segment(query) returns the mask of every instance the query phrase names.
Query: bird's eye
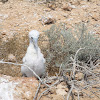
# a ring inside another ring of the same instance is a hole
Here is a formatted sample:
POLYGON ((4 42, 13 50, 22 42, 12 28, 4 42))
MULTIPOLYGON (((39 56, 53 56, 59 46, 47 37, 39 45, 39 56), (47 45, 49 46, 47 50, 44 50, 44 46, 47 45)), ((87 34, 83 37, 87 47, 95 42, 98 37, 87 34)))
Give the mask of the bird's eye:
POLYGON ((33 37, 30 38, 33 39, 33 37))

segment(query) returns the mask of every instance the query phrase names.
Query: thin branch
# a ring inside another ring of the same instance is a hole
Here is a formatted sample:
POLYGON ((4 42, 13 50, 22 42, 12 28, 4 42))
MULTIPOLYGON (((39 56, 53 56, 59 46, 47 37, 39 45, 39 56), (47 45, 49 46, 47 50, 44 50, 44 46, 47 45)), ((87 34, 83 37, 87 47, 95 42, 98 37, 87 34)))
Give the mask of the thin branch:
POLYGON ((9 62, 5 62, 1 60, 0 59, 0 63, 5 64, 10 64, 23 66, 27 67, 30 71, 32 71, 35 76, 40 80, 41 83, 42 81, 41 79, 31 68, 24 64, 21 64, 9 62))
POLYGON ((74 87, 74 84, 72 84, 67 96, 67 100, 69 100, 69 98, 71 94, 74 87))
POLYGON ((47 89, 41 93, 40 97, 37 99, 40 100, 44 93, 48 92, 50 88, 47 89))
POLYGON ((31 68, 24 64, 21 64, 9 62, 5 62, 1 60, 0 59, 0 63, 5 64, 10 64, 23 66, 27 67, 30 71, 32 71, 34 75, 38 78, 41 83, 46 85, 47 87, 51 87, 49 85, 44 82, 43 81, 31 68))
POLYGON ((36 100, 41 86, 41 83, 39 83, 37 90, 33 99, 34 100, 36 100))
POLYGON ((40 100, 43 95, 44 94, 50 90, 51 88, 59 83, 59 80, 57 81, 44 91, 43 91, 38 99, 39 100, 40 100))
POLYGON ((59 70, 59 76, 61 73, 62 65, 61 63, 59 70))
POLYGON ((80 51, 80 50, 85 49, 85 47, 83 48, 78 49, 74 57, 74 60, 71 56, 71 60, 73 61, 73 67, 72 76, 71 76, 74 80, 76 68, 76 62, 77 56, 80 51))

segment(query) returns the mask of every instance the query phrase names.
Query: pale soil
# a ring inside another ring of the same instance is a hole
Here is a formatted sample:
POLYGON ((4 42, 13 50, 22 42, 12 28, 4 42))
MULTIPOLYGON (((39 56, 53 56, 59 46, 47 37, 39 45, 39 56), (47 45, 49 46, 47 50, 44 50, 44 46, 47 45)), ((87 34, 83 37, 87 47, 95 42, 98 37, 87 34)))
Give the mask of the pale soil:
MULTIPOLYGON (((17 53, 20 55, 15 55, 15 51, 10 53, 12 53, 16 56, 17 62, 22 62, 21 60, 25 53, 28 45, 27 41, 28 41, 27 37, 23 39, 23 36, 27 36, 29 31, 35 29, 41 32, 41 35, 43 35, 43 32, 41 31, 44 31, 48 29, 53 25, 51 24, 47 25, 43 25, 41 21, 39 20, 43 17, 47 17, 49 16, 55 19, 55 24, 63 23, 63 22, 67 24, 67 28, 73 28, 74 24, 77 24, 83 21, 84 22, 86 23, 88 27, 91 34, 100 34, 100 1, 98 0, 96 1, 98 2, 88 2, 82 1, 78 4, 79 3, 71 3, 76 7, 71 10, 72 11, 67 11, 63 10, 64 6, 65 8, 67 4, 64 1, 61 6, 62 7, 54 7, 54 10, 51 9, 51 8, 44 4, 37 4, 33 2, 14 0, 15 1, 9 0, 8 2, 4 4, 0 2, 0 46, 2 45, 1 43, 7 42, 7 39, 12 38, 16 35, 19 37, 20 41, 23 42, 27 43, 25 47, 25 50, 20 53, 17 53)), ((64 100, 64 96, 66 97, 67 94, 66 87, 63 82, 60 86, 57 86, 51 90, 51 91, 48 95, 44 96, 43 96, 41 100, 64 100)), ((18 85, 17 88, 21 92, 24 92, 18 94, 20 99, 13 99, 16 100, 32 100, 33 97, 35 93, 37 86, 34 88, 30 88, 30 86, 33 87, 34 84, 30 85, 30 82, 29 83, 25 82, 25 88, 24 85, 22 90, 23 81, 20 82, 22 82, 21 85, 18 85), (27 91, 31 91, 30 93, 30 97, 25 94, 27 91)), ((0 74, 4 74, 12 76, 16 79, 10 78, 14 81, 15 80, 17 80, 16 77, 21 76, 20 70, 20 66, 12 66, 8 67, 8 65, 4 65, 5 66, 1 68, 0 69, 0 74)), ((3 57, 2 54, 3 51, 0 48, 0 59, 5 59, 3 60, 8 61, 7 57, 9 53, 6 51, 5 55, 3 57)), ((100 100, 96 97, 91 99, 90 98, 82 97, 81 96, 80 100, 85 100, 83 99, 90 100, 100 100)), ((45 48, 46 44, 44 41, 41 46, 45 48)), ((22 43, 18 48, 19 51, 17 52, 20 52, 22 43)), ((44 91, 45 89, 44 87, 40 92, 44 91)), ((29 79, 25 79, 25 81, 29 81, 29 79)), ((0 64, 0 67, 3 66, 3 64, 0 64)), ((34 81, 34 80, 35 79, 31 80, 34 81)), ((99 96, 100 94, 100 93, 98 94, 99 96)), ((1 77, 0 79, 1 81, 1 77)), ((77 100, 77 96, 76 99, 77 100)))
MULTIPOLYGON (((13 77, 4 75, 0 75, 0 100, 33 100, 33 96, 34 97, 39 83, 35 78, 31 78, 17 77, 13 77)), ((43 95, 42 96, 40 100, 66 100, 63 98, 67 98, 68 93, 68 89, 65 83, 66 82, 61 82, 61 83, 56 85, 49 90, 49 92, 47 92, 43 95)), ((80 100, 98 100, 100 99, 93 94, 91 96, 93 97, 91 98, 88 97, 84 94, 80 96, 80 100)), ((47 88, 46 89, 45 85, 41 85, 40 92, 39 90, 38 97, 37 97, 38 99, 42 92, 44 92, 47 88)), ((75 90, 73 90, 75 100, 77 100, 77 91, 75 90)), ((85 93, 90 94, 91 94, 90 91, 91 90, 86 89, 88 90, 84 90, 85 93)), ((96 91, 96 88, 95 87, 100 87, 100 85, 97 86, 94 87, 95 88, 91 88, 95 91, 96 91)), ((98 93, 95 94, 99 96, 100 94, 100 93, 99 91, 98 93)), ((72 100, 71 98, 68 100, 72 100)), ((48 84, 51 85, 53 84, 48 84)))

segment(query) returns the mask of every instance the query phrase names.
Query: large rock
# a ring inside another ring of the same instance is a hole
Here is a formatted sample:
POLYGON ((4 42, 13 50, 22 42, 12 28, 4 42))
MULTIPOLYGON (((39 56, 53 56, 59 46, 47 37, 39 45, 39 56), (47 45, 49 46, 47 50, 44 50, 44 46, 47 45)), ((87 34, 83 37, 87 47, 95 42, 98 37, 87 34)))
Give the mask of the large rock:
POLYGON ((0 75, 0 100, 33 100, 33 98, 35 94, 38 84, 38 81, 34 78, 19 77, 13 77, 4 75, 0 75))

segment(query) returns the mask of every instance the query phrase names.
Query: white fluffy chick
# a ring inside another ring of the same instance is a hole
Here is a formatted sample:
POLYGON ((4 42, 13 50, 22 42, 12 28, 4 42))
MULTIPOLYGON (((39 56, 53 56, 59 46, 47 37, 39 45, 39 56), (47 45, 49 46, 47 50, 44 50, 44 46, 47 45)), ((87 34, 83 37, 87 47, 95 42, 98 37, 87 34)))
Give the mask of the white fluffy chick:
MULTIPOLYGON (((39 49, 38 45, 37 41, 38 43, 39 32, 36 30, 31 30, 33 31, 29 32, 29 38, 30 42, 28 47, 27 50, 27 51, 24 57, 23 58, 23 64, 24 64, 31 68, 37 75, 41 77, 41 76, 45 74, 45 60, 43 54, 41 52, 40 47, 39 49)), ((30 70, 25 66, 21 66, 21 71, 22 75, 27 77, 31 77, 35 76, 36 77, 31 70, 30 70)))

